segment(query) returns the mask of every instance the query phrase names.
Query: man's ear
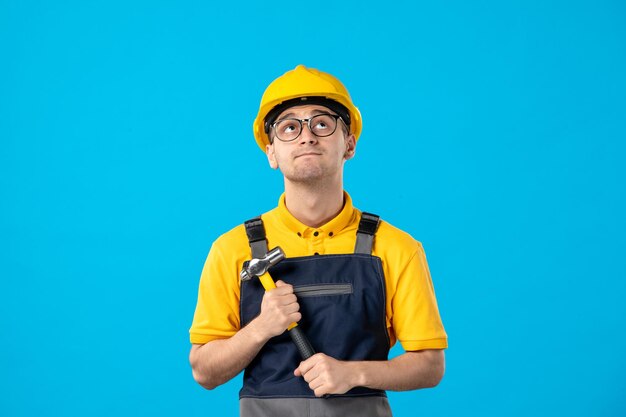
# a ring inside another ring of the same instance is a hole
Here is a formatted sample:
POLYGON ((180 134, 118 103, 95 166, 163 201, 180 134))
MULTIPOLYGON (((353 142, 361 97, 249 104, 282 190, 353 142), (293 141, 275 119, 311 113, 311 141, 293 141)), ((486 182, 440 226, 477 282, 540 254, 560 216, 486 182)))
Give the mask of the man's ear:
POLYGON ((277 169, 278 167, 278 163, 275 157, 274 149, 274 145, 273 144, 270 144, 266 145, 266 153, 270 167, 273 169, 277 169))
POLYGON ((346 146, 346 150, 344 154, 344 159, 348 160, 354 157, 356 148, 356 138, 354 134, 350 134, 350 135, 346 137, 345 142, 346 146))

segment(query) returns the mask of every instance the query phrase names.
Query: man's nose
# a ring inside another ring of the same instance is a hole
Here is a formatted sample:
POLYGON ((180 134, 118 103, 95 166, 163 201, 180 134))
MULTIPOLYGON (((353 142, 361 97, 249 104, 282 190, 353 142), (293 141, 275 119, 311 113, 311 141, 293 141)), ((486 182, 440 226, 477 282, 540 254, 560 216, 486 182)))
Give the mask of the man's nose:
POLYGON ((314 144, 318 142, 318 137, 314 134, 311 131, 308 123, 304 124, 303 124, 301 133, 299 138, 298 139, 300 144, 306 144, 304 143, 314 144))

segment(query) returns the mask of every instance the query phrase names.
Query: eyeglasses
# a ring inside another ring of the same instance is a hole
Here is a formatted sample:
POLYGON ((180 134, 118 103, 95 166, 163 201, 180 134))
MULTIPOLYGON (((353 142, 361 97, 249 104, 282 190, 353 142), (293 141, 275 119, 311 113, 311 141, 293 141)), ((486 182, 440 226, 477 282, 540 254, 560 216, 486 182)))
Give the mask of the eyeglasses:
POLYGON ((293 141, 299 137, 302 132, 303 126, 303 122, 306 122, 311 133, 319 137, 326 137, 331 135, 336 131, 337 125, 337 120, 340 119, 343 121, 339 115, 327 114, 320 114, 306 119, 288 118, 276 121, 271 126, 274 130, 276 136, 280 141, 287 142, 293 141))

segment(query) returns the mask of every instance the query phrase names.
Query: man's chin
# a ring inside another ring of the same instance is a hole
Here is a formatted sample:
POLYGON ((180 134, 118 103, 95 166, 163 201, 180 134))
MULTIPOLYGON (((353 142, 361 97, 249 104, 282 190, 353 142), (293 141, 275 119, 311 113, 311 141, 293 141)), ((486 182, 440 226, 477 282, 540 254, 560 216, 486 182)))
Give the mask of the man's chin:
POLYGON ((297 183, 307 183, 312 184, 320 181, 326 179, 325 171, 319 168, 314 168, 312 167, 308 169, 301 169, 287 174, 283 173, 286 179, 292 182, 297 183))

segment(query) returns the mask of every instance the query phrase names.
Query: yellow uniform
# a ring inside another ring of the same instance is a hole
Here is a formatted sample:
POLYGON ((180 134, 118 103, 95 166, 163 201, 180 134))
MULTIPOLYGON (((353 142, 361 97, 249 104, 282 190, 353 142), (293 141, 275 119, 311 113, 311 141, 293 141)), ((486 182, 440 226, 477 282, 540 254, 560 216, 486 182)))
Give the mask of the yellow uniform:
MULTIPOLYGON (((425 255, 421 244, 406 233, 381 220, 375 236, 372 255, 381 258, 385 278, 386 296, 386 324, 391 346, 398 340, 406 351, 447 348, 447 336, 442 324, 425 255)), ((239 274, 245 261, 252 257, 244 225, 240 225, 219 237, 212 246, 201 275, 197 305, 190 333, 191 344, 204 344, 212 340, 231 337, 240 329, 240 291, 239 274)), ((292 216, 286 208, 284 194, 279 200, 278 207, 262 215, 269 249, 280 245, 288 258, 305 256, 353 253, 361 212, 353 207, 350 196, 344 192, 344 207, 338 215, 326 224, 317 228, 308 227, 292 216)))

